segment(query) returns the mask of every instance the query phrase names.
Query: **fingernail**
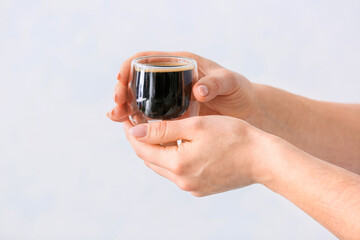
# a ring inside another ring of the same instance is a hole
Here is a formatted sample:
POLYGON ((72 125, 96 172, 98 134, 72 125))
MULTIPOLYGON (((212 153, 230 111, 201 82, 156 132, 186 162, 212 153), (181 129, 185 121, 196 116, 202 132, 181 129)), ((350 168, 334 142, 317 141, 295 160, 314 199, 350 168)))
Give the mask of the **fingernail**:
POLYGON ((120 80, 120 75, 121 77, 120 72, 117 77, 117 80, 120 80))
POLYGON ((203 85, 199 85, 201 86, 198 86, 198 90, 200 95, 204 97, 208 95, 209 91, 207 86, 203 85))
POLYGON ((140 125, 130 128, 129 133, 133 136, 137 138, 145 137, 147 134, 147 127, 148 129, 147 125, 140 125))

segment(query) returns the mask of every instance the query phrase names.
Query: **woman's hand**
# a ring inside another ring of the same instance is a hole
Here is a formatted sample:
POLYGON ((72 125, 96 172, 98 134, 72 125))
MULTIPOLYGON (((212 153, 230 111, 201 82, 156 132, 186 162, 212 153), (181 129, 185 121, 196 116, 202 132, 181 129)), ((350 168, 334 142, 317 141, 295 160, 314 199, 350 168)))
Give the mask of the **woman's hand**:
POLYGON ((135 58, 143 56, 154 55, 168 55, 189 57, 196 60, 198 65, 199 79, 193 86, 193 94, 200 103, 200 115, 223 115, 235 117, 246 120, 253 113, 256 106, 255 101, 256 96, 253 84, 241 75, 231 71, 210 60, 188 52, 142 52, 133 56, 124 62, 121 67, 114 93, 114 99, 116 106, 106 114, 112 120, 121 122, 126 120, 129 114, 127 105, 127 94, 129 89, 131 61, 135 58))
POLYGON ((169 121, 164 121, 138 125, 133 127, 129 120, 125 121, 124 128, 130 143, 138 156, 143 159, 146 165, 159 174, 172 181, 185 191, 189 191, 196 196, 204 196, 238 188, 258 182, 262 182, 268 179, 266 156, 270 155, 269 151, 272 143, 272 136, 255 128, 243 121, 235 118, 220 116, 208 116, 206 117, 194 117, 181 120, 169 121), (179 139, 186 140, 178 146, 163 146, 159 144, 173 142, 179 139))
POLYGON ((145 164, 159 174, 174 182, 182 189, 190 192, 195 196, 204 196, 242 187, 254 183, 261 183, 271 190, 280 194, 292 202, 341 239, 358 239, 360 232, 360 176, 316 158, 296 148, 287 142, 275 136, 266 133, 253 127, 244 121, 235 118, 220 116, 205 116, 188 118, 174 121, 164 121, 138 125, 134 128, 129 121, 125 122, 124 126, 128 139, 138 156, 144 160, 145 164), (176 141, 178 139, 187 140, 179 146, 163 146, 158 144, 176 141))

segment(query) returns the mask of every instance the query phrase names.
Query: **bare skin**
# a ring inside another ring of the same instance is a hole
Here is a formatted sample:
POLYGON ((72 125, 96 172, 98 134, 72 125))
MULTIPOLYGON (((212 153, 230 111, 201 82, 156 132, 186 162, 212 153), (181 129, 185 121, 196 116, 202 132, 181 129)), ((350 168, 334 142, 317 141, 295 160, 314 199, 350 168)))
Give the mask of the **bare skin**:
POLYGON ((204 117, 196 117, 174 121, 166 121, 134 126, 128 120, 123 124, 129 141, 138 156, 143 159, 146 165, 162 176, 177 184, 182 190, 191 192, 195 196, 205 196, 246 186, 255 183, 260 183, 291 201, 341 239, 356 239, 360 234, 360 176, 307 154, 284 140, 260 130, 241 120, 235 118, 220 116, 208 116, 204 117), (178 139, 187 140, 179 146, 161 146, 160 143, 172 142, 178 139))
POLYGON ((211 61, 191 53, 183 52, 167 53, 159 52, 140 53, 125 61, 121 68, 115 92, 116 107, 107 114, 111 120, 123 122, 128 139, 138 156, 144 160, 145 164, 156 172, 177 184, 180 188, 197 196, 204 196, 246 186, 255 183, 260 183, 290 200, 341 239, 356 239, 360 234, 360 176, 355 173, 360 173, 360 104, 341 104, 315 101, 267 86, 252 83, 240 74, 230 71, 211 61), (132 126, 128 120, 127 103, 130 63, 133 58, 145 55, 178 55, 194 58, 198 63, 200 80, 193 86, 193 94, 200 103, 200 117, 132 126), (172 142, 179 139, 188 140, 179 146, 163 146, 159 143, 172 142))
POLYGON ((265 131, 278 136, 288 141, 303 150, 317 157, 358 174, 360 173, 360 104, 344 104, 316 101, 289 93, 279 89, 261 85, 257 85, 256 88, 258 98, 257 103, 257 114, 251 117, 250 123, 265 131))
POLYGON ((288 141, 299 148, 323 160, 347 169, 356 173, 360 173, 360 126, 359 122, 360 116, 360 104, 343 104, 317 101, 296 95, 268 86, 252 83, 243 76, 227 69, 207 59, 189 52, 143 52, 135 55, 127 60, 122 64, 114 94, 116 105, 107 115, 110 119, 121 122, 128 118, 126 103, 126 92, 128 88, 130 66, 131 60, 139 56, 152 55, 169 55, 186 56, 194 59, 198 62, 199 80, 193 87, 193 94, 200 103, 200 115, 222 115, 235 117, 246 121, 260 129, 278 136, 288 141), (199 85, 207 86, 208 96, 202 96, 199 91, 199 85))

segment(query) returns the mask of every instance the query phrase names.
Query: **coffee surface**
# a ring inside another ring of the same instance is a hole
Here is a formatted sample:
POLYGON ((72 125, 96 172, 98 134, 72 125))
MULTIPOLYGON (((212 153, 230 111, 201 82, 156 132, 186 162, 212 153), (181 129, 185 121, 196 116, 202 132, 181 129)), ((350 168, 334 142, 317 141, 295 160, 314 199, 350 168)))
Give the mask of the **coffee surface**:
MULTIPOLYGON (((135 88, 133 87, 134 94, 136 97, 136 103, 139 110, 147 117, 153 119, 174 119, 179 117, 186 112, 190 104, 191 96, 193 72, 193 68, 181 69, 171 69, 167 70, 162 68, 158 71, 140 71, 139 69, 135 69, 133 77, 133 80, 135 84, 135 88)), ((172 67, 175 65, 168 65, 151 63, 151 66, 172 67)))

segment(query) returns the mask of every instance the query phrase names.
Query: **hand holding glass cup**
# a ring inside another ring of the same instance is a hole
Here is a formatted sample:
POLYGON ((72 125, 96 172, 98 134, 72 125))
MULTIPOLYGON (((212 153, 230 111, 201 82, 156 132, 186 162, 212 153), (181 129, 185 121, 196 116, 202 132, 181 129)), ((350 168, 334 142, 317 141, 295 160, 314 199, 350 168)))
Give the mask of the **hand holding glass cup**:
POLYGON ((131 64, 131 70, 130 95, 128 100, 130 105, 130 119, 134 125, 144 123, 155 121, 180 119, 198 115, 198 103, 192 95, 192 86, 197 81, 198 77, 197 65, 195 60, 189 58, 176 56, 147 56, 134 59, 131 64))

